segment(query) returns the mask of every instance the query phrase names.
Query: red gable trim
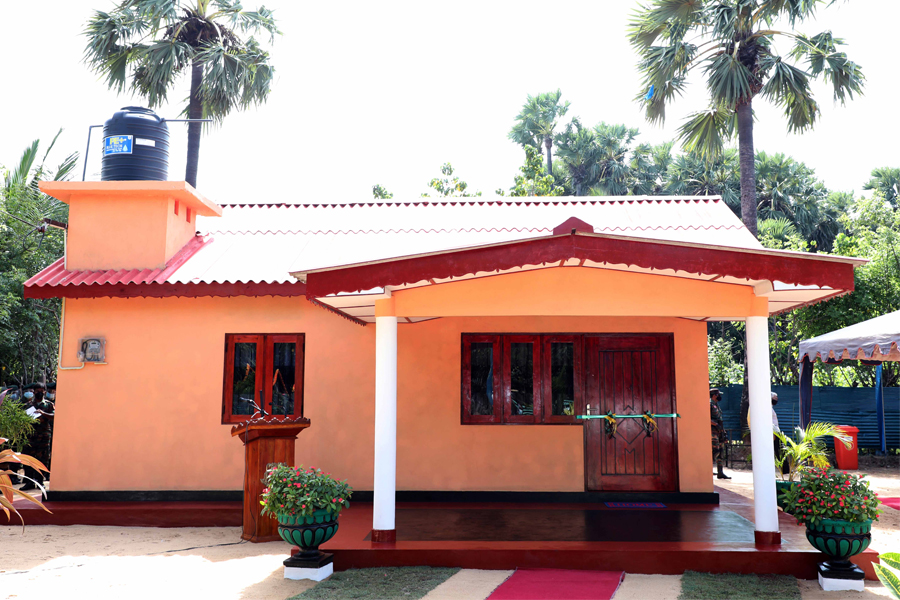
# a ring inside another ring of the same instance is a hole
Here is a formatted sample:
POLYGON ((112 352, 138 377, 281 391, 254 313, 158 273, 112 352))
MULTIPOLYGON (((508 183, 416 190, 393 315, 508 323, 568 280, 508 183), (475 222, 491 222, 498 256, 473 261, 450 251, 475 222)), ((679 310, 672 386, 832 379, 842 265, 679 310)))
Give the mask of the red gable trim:
POLYGON ((778 255, 760 251, 743 251, 650 241, 640 241, 596 235, 573 235, 546 237, 499 245, 433 254, 416 257, 307 273, 307 297, 321 297, 336 293, 348 293, 392 285, 399 285, 437 278, 446 278, 567 260, 571 258, 657 269, 670 269, 693 273, 729 276, 743 279, 778 281, 789 284, 826 286, 838 290, 852 290, 854 286, 853 267, 851 263, 832 260, 778 255))
POLYGON ((51 298, 55 297, 74 298, 94 298, 107 297, 130 298, 147 297, 154 298, 177 297, 220 297, 243 296, 306 296, 306 286, 300 282, 288 283, 170 283, 122 284, 97 284, 62 286, 26 287, 24 292, 25 298, 51 298))

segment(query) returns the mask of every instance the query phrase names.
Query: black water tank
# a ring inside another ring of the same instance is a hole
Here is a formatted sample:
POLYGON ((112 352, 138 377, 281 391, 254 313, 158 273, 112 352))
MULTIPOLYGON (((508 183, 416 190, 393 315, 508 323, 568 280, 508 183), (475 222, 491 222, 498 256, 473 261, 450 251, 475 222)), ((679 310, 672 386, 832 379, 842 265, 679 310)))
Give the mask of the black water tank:
POLYGON ((124 107, 105 122, 103 130, 103 147, 101 181, 139 180, 166 181, 168 176, 169 132, 165 121, 149 109, 140 107, 124 107))

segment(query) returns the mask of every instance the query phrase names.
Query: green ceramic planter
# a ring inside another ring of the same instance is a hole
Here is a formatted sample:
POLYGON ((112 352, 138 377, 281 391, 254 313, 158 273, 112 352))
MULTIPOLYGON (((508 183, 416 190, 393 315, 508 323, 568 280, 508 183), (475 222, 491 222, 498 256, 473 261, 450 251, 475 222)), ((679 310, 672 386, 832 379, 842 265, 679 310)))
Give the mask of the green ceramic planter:
POLYGON ((298 556, 304 559, 317 557, 320 553, 318 547, 332 538, 338 530, 337 516, 329 513, 325 508, 316 511, 310 516, 287 515, 283 514, 278 514, 278 532, 282 539, 289 544, 298 546, 301 551, 298 556))
POLYGON ((847 570, 852 568, 849 558, 862 552, 867 549, 871 541, 871 520, 860 523, 852 523, 844 521, 823 519, 819 524, 807 524, 806 537, 814 547, 828 556, 830 560, 826 563, 834 570, 847 570))
POLYGON ((784 492, 786 492, 799 483, 795 482, 780 480, 776 480, 776 490, 777 504, 779 508, 786 511, 786 505, 785 501, 782 496, 784 492))

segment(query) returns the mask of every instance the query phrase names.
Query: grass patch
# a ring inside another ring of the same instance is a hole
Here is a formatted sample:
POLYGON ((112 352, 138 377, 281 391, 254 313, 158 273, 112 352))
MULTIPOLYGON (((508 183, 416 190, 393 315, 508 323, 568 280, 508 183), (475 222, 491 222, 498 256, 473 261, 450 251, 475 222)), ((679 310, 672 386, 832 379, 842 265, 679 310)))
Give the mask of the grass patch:
POLYGON ((800 600, 801 596, 796 578, 792 576, 769 575, 712 574, 686 571, 681 580, 682 590, 678 600, 800 600))
POLYGON ((406 567, 394 568, 353 569, 335 573, 329 578, 289 600, 353 600, 357 599, 386 600, 419 600, 430 591, 459 571, 458 568, 406 567))

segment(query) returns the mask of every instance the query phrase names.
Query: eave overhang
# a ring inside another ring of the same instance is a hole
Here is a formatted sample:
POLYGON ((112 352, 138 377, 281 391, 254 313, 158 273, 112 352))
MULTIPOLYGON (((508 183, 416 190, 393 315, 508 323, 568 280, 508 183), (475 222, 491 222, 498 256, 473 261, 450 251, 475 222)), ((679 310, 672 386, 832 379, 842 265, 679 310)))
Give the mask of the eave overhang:
POLYGON ((320 299, 330 295, 412 284, 433 280, 500 272, 530 265, 561 264, 571 260, 656 270, 667 270, 750 281, 767 281, 799 286, 812 286, 834 290, 833 295, 854 290, 853 267, 866 263, 864 259, 763 249, 759 250, 664 241, 574 231, 565 234, 480 246, 304 271, 291 272, 293 276, 307 284, 307 296, 320 299))

